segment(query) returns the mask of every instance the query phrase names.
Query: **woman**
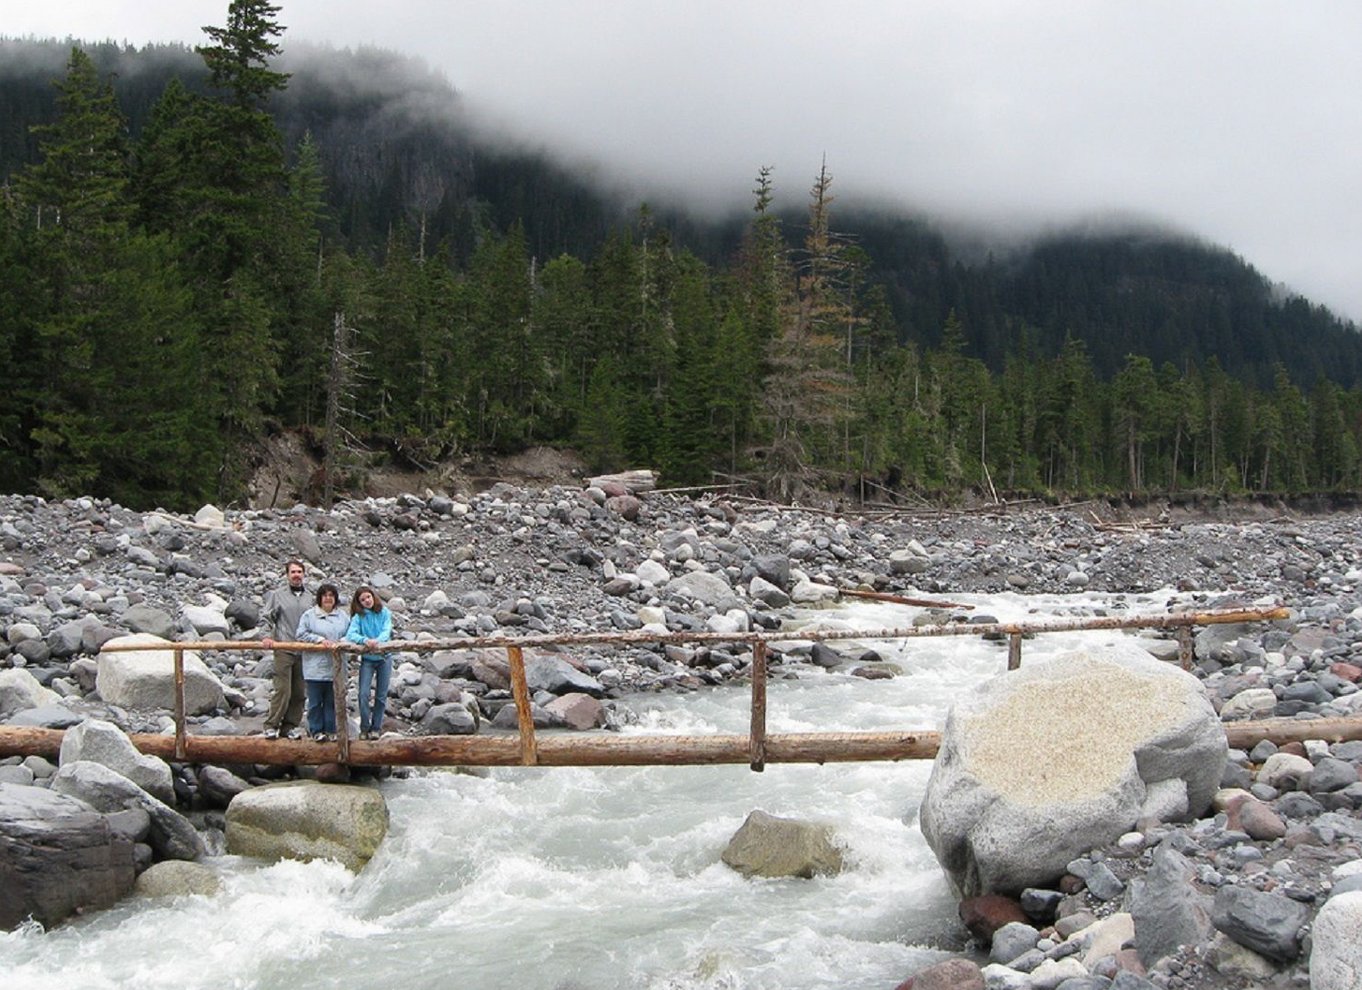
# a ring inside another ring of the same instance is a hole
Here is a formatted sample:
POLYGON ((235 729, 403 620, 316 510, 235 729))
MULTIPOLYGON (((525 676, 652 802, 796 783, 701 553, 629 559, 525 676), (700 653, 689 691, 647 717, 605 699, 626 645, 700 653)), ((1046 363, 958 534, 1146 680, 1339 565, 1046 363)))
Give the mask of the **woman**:
MULTIPOLYGON (((381 734, 392 667, 391 655, 386 653, 363 653, 361 659, 358 680, 358 704, 360 723, 360 738, 375 739, 381 734), (372 706, 370 698, 371 688, 373 695, 372 706)), ((362 586, 356 590, 350 605, 350 618, 345 640, 371 650, 390 641, 392 636, 392 621, 391 614, 376 593, 368 586, 362 586)))
POLYGON ((324 582, 318 589, 315 598, 316 604, 303 613, 298 625, 295 638, 298 642, 318 643, 324 651, 308 651, 302 653, 302 669, 306 693, 308 730, 315 741, 326 742, 336 733, 336 713, 333 676, 333 656, 331 652, 344 639, 348 621, 346 615, 338 609, 339 593, 335 585, 324 582))

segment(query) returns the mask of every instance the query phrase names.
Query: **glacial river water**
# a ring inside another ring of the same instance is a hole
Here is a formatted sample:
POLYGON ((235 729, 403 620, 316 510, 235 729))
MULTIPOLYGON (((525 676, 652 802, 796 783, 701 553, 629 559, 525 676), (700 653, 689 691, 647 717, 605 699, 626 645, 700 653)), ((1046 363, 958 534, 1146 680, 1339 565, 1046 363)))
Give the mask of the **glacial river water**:
MULTIPOLYGON (((723 988, 886 990, 960 942, 952 895, 915 822, 931 765, 928 761, 815 766, 713 767, 497 769, 484 774, 432 772, 382 784, 391 811, 390 835, 359 876, 329 862, 264 864, 229 856, 213 861, 225 880, 220 895, 164 901, 129 898, 111 910, 44 932, 36 927, 0 935, 0 985, 7 990, 220 990, 456 988, 523 990, 717 990, 723 988), (831 823, 844 850, 847 869, 836 878, 746 881, 719 861, 726 843, 752 809, 831 823)), ((768 725, 770 732, 941 727, 950 701, 1005 667, 1006 647, 970 636, 870 643, 903 671, 896 679, 874 681, 802 667, 800 679, 771 682, 768 725)), ((729 688, 672 696, 648 695, 627 700, 642 717, 630 733, 746 732, 749 691, 729 688)), ((1145 596, 962 596, 1002 620, 1047 617, 1100 608, 1161 612, 1174 596, 1162 593, 1145 596)), ((858 604, 833 614, 856 628, 895 628, 910 625, 914 608, 858 604)), ((1052 633, 1025 642, 1024 663, 1127 633, 1052 633)))

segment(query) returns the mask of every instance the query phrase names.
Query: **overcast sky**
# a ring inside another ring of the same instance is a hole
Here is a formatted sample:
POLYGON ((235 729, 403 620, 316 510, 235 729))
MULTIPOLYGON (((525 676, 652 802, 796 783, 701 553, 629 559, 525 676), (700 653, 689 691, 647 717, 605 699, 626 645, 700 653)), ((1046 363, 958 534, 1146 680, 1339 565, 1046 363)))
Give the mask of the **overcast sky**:
MULTIPOLYGON (((970 219, 996 230, 1114 216, 1150 218, 1233 249, 1269 277, 1362 322, 1362 2, 1133 0, 939 0, 822 0, 278 0, 289 41, 385 47, 422 57, 443 71, 473 109, 510 129, 612 167, 633 181, 702 190, 711 201, 746 209, 757 168, 773 165, 779 202, 801 207, 824 154, 840 195, 874 192, 937 217, 970 219)), ((202 25, 224 23, 228 0, 0 0, 0 31, 6 35, 200 43, 202 25)))

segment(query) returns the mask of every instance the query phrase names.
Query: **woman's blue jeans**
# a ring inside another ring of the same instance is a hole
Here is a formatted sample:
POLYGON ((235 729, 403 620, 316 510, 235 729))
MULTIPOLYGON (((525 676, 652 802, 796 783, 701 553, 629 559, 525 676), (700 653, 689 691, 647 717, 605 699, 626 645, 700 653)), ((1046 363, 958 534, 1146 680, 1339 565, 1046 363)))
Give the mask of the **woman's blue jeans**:
POLYGON ((320 733, 336 733, 336 716, 334 692, 334 686, 331 681, 305 680, 307 703, 307 720, 309 733, 314 736, 320 733))
POLYGON ((392 671, 392 657, 386 654, 376 658, 362 657, 358 677, 358 703, 360 727, 361 732, 381 732, 385 714, 385 707, 392 671), (371 706, 370 698, 371 688, 373 693, 373 701, 371 706))

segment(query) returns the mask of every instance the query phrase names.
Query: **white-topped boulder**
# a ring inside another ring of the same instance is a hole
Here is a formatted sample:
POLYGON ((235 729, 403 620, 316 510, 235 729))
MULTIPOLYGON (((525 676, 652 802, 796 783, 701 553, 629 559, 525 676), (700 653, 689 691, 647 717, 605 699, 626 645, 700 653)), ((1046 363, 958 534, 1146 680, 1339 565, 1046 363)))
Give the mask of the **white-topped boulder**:
POLYGON ((1016 894, 1026 887, 1044 887, 1063 875, 1070 860, 1115 840, 1138 823, 1198 815, 1208 807, 1220 781, 1228 747, 1221 724, 1196 678, 1128 644, 1068 654, 999 675, 950 711, 919 816, 924 836, 954 885, 965 897, 990 892, 1016 894))

